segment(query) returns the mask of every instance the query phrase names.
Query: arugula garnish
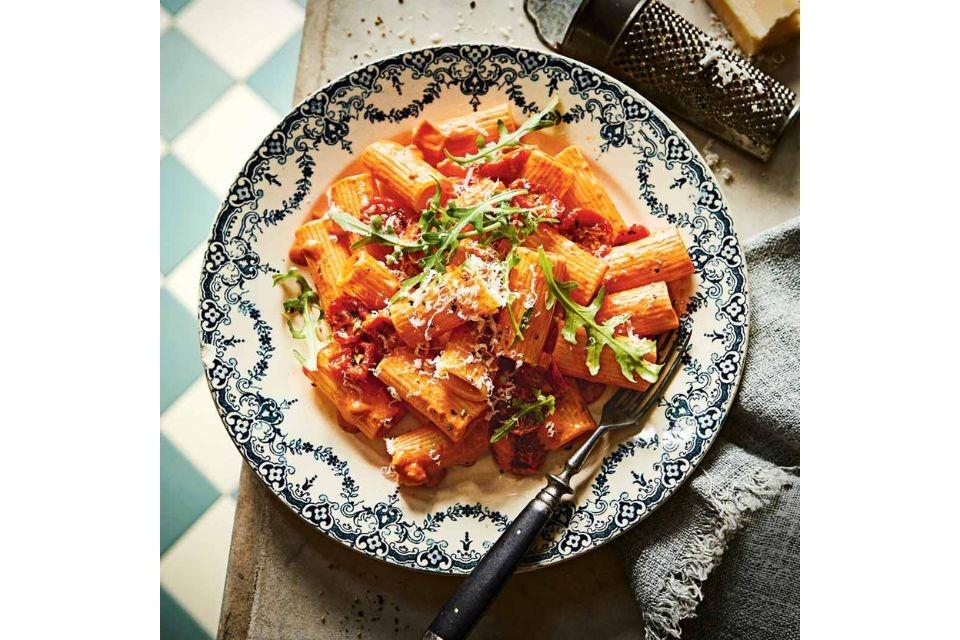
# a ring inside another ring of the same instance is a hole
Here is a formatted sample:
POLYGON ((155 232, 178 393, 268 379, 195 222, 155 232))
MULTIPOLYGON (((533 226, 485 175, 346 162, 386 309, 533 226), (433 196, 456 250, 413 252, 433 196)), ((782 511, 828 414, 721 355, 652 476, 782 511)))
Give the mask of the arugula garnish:
POLYGON ((519 424, 520 420, 531 414, 537 423, 542 423, 546 417, 555 411, 555 397, 551 395, 545 395, 538 388, 534 402, 527 402, 518 398, 513 398, 512 407, 516 411, 496 429, 489 442, 494 443, 504 438, 519 424))
POLYGON ((586 363, 591 376, 599 372, 601 352, 605 346, 612 350, 625 378, 633 383, 635 372, 644 380, 651 383, 656 382, 662 366, 645 360, 646 355, 655 351, 656 345, 654 341, 633 336, 617 336, 613 333, 618 326, 630 319, 627 313, 610 318, 601 324, 594 319, 605 297, 605 290, 602 286, 592 303, 585 307, 573 301, 567 293, 577 286, 575 282, 558 283, 554 278, 551 263, 541 247, 539 253, 539 262, 545 274, 548 287, 547 309, 552 308, 555 302, 559 301, 565 313, 564 323, 561 333, 564 339, 576 345, 576 333, 581 326, 585 329, 587 340, 586 363))
POLYGON ((443 273, 462 239, 477 238, 483 245, 506 239, 513 245, 519 244, 542 223, 554 223, 555 219, 537 214, 543 207, 528 208, 512 206, 508 201, 527 192, 523 189, 503 190, 474 205, 459 207, 449 202, 444 208, 440 204, 440 189, 439 185, 421 215, 419 223, 421 234, 417 240, 402 238, 373 220, 368 224, 342 211, 331 211, 330 217, 344 229, 362 237, 351 246, 355 248, 372 242, 394 247, 394 261, 399 254, 421 252, 425 255, 419 261, 421 272, 402 282, 397 297, 436 273, 443 273))
POLYGON ((498 128, 499 136, 497 141, 485 146, 485 138, 481 135, 477 137, 478 152, 460 157, 454 156, 444 149, 445 157, 461 166, 470 164, 487 157, 499 150, 520 145, 520 139, 531 132, 555 126, 559 121, 559 115, 554 110, 559 102, 559 96, 554 96, 541 111, 524 122, 513 133, 509 132, 503 122, 498 120, 498 128))
POLYGON ((419 249, 420 245, 415 241, 411 241, 396 235, 390 225, 384 227, 382 216, 372 216, 370 223, 366 223, 348 214, 334 210, 330 212, 330 217, 346 231, 359 235, 362 237, 351 245, 352 250, 356 249, 371 243, 378 243, 413 250, 419 249))
POLYGON ((283 301, 284 312, 282 315, 291 334, 296 339, 305 340, 307 345, 307 357, 294 349, 294 354, 302 366, 312 371, 316 369, 317 356, 323 343, 320 333, 322 329, 320 322, 324 316, 317 293, 312 289, 304 276, 294 267, 285 273, 273 275, 273 281, 274 287, 292 279, 299 287, 300 292, 297 296, 283 301), (299 315, 302 320, 299 329, 294 323, 294 315, 299 315))
POLYGON ((519 329, 514 339, 514 344, 524 339, 523 338, 523 334, 527 329, 535 311, 535 307, 531 306, 531 307, 526 308, 520 320, 519 329))

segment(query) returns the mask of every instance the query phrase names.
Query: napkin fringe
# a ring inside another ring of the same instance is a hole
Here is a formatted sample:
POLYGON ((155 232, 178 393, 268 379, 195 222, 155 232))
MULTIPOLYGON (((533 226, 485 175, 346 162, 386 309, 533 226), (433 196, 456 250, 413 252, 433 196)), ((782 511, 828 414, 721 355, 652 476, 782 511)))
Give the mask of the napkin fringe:
POLYGON ((749 514, 766 506, 784 489, 792 485, 800 468, 772 466, 757 470, 744 484, 732 486, 724 496, 714 495, 710 505, 720 517, 711 522, 708 529, 694 537, 687 552, 679 559, 679 569, 666 577, 657 598, 644 614, 647 640, 659 640, 666 637, 681 638, 681 621, 696 615, 695 611, 702 598, 702 585, 712 571, 718 564, 732 536, 746 521, 749 514))

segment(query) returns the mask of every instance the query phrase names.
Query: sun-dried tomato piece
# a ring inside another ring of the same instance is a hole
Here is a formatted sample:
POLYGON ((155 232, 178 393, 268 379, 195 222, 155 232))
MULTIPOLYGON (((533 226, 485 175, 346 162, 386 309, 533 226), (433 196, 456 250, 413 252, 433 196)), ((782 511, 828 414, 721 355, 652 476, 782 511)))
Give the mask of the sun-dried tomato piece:
POLYGON ((498 466, 505 471, 521 475, 530 475, 539 472, 546 458, 547 453, 537 428, 522 435, 513 432, 504 438, 493 444, 491 448, 498 466))
POLYGON ((467 175, 467 168, 445 158, 438 163, 436 167, 440 173, 448 177, 462 179, 467 175))
POLYGON ((330 363, 332 370, 340 374, 346 380, 361 382, 369 379, 373 368, 375 368, 382 356, 381 351, 376 343, 364 337, 352 343, 341 345, 340 350, 330 363))
POLYGON ((606 385, 602 383, 585 380, 576 380, 582 399, 585 404, 591 404, 601 397, 606 389, 606 385))
POLYGON ((649 231, 645 226, 638 224, 634 224, 615 235, 611 245, 614 246, 618 246, 642 239, 650 235, 649 231))
POLYGON ((606 246, 610 245, 613 239, 612 226, 608 220, 592 209, 578 207, 569 210, 564 214, 558 226, 558 231, 563 235, 592 253, 596 253, 606 246))
POLYGON ((497 158, 479 165, 476 171, 481 176, 500 180, 504 183, 515 180, 522 170, 530 154, 529 149, 521 147, 503 154, 497 158))
POLYGON ((565 392, 569 389, 570 383, 560 371, 555 362, 551 357, 545 372, 545 379, 549 387, 550 392, 554 394, 561 394, 565 392))
POLYGON ((333 332, 334 339, 343 344, 350 344, 358 339, 364 321, 371 312, 371 308, 357 298, 349 295, 341 295, 331 301, 326 312, 326 318, 333 332))

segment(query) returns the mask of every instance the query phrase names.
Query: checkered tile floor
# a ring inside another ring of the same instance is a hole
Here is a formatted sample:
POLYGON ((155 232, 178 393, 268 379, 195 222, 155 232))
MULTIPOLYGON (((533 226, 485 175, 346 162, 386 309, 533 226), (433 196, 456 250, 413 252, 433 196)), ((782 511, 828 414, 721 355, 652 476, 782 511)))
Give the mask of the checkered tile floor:
POLYGON ((216 635, 241 461, 221 426, 202 377, 196 326, 199 271, 203 247, 220 200, 239 169, 260 140, 290 108, 306 0, 160 0, 161 99, 160 112, 161 247, 160 251, 161 363, 161 519, 160 542, 161 566, 161 637, 165 640, 210 638, 216 635))

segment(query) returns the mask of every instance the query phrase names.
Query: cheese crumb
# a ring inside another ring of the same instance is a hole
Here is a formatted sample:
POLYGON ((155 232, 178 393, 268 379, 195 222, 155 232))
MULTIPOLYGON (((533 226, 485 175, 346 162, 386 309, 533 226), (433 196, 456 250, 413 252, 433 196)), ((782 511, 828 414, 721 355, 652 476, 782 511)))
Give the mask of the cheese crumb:
POLYGON ((430 37, 431 42, 435 44, 441 43, 442 39, 442 35, 439 33, 434 32, 430 37))
POLYGON ((713 151, 714 139, 709 139, 703 148, 703 152, 704 158, 708 166, 712 168, 718 167, 720 163, 720 156, 713 151))
POLYGON ((390 480, 396 482, 398 475, 393 467, 388 465, 380 468, 381 472, 390 480))
POLYGON ((719 155, 713 151, 714 139, 709 139, 702 149, 703 153, 704 159, 708 166, 715 171, 718 177, 726 183, 731 183, 734 179, 734 174, 725 164, 719 155))

